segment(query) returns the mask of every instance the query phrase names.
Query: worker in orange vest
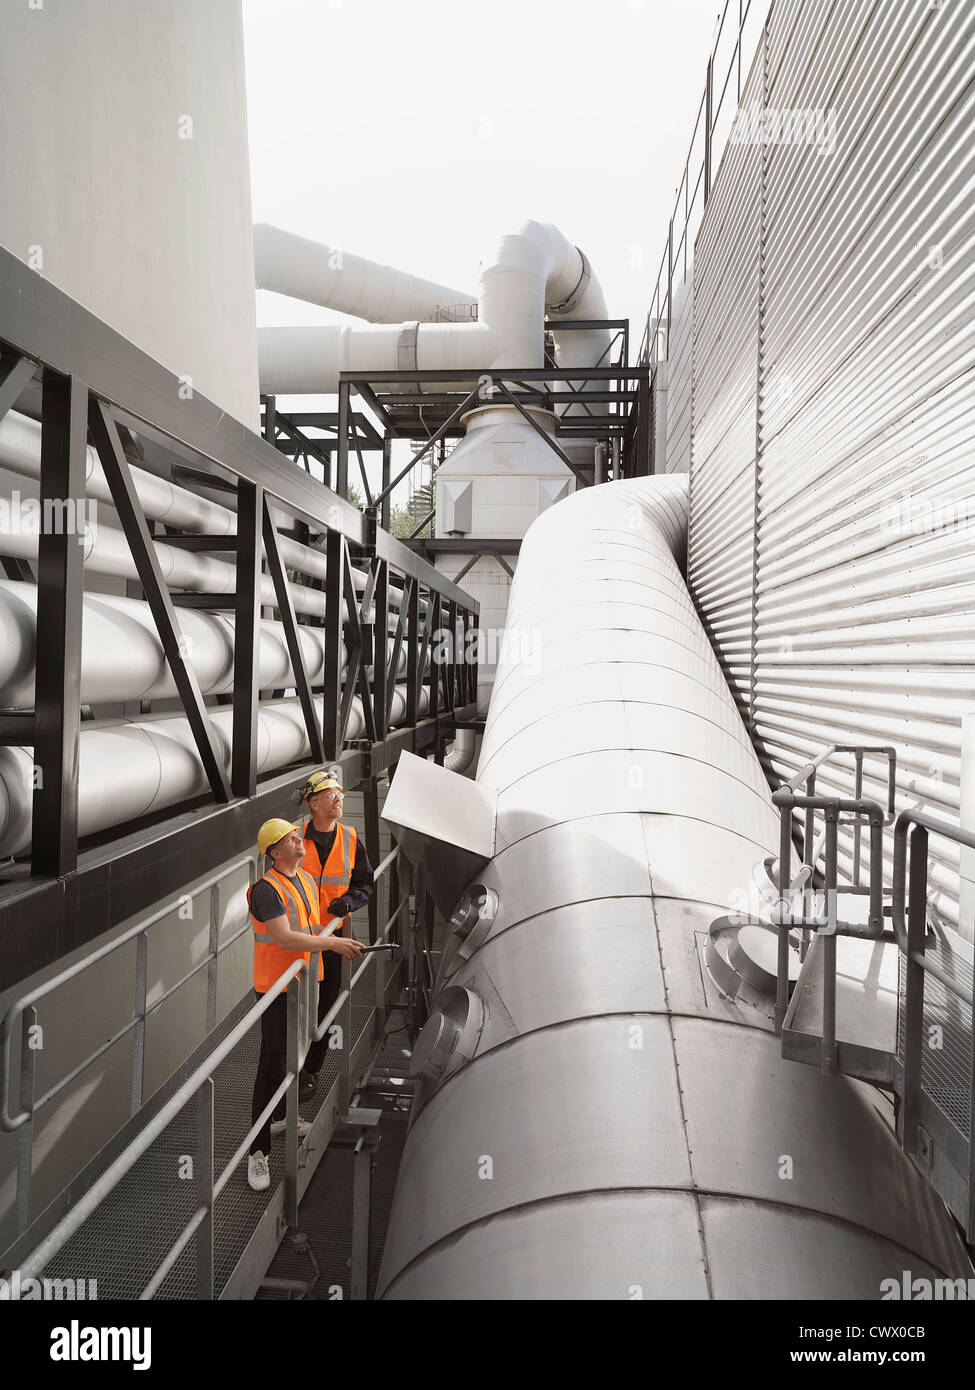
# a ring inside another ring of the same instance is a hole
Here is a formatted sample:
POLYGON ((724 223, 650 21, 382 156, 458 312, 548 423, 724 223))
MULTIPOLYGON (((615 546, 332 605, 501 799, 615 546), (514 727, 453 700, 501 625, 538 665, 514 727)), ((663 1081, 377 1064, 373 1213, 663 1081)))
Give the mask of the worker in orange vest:
MULTIPOLYGON (((274 989, 282 974, 296 961, 311 963, 312 954, 317 954, 319 981, 323 978, 322 959, 335 960, 341 975, 341 958, 355 959, 363 953, 359 943, 330 934, 320 936, 319 892, 317 884, 299 867, 306 848, 300 831, 284 819, 271 819, 259 828, 258 846, 270 868, 247 892, 254 937, 254 990, 259 997, 274 989)), ((287 985, 283 985, 261 1017, 261 1047, 252 1101, 252 1126, 256 1122, 285 1075, 287 1052, 287 985)), ((271 1136, 284 1131, 286 1103, 284 1096, 252 1140, 248 1165, 248 1183, 256 1191, 266 1190, 270 1185, 269 1158, 271 1136)), ((307 1121, 299 1120, 299 1139, 308 1131, 307 1121)))
MULTIPOLYGON (((350 915, 365 904, 374 889, 373 869, 355 828, 341 823, 345 792, 338 778, 331 770, 313 773, 297 794, 300 802, 307 802, 311 817, 303 827, 305 850, 301 867, 314 881, 317 889, 320 920, 324 927, 336 922, 335 931, 344 939, 350 939, 350 915)), ((337 999, 341 986, 341 955, 333 953, 324 957, 324 980, 319 993, 319 1024, 323 1020, 337 999)), ((318 1075, 328 1047, 327 1037, 310 1046, 300 1080, 299 1097, 304 1100, 314 1095, 318 1084, 318 1075)))

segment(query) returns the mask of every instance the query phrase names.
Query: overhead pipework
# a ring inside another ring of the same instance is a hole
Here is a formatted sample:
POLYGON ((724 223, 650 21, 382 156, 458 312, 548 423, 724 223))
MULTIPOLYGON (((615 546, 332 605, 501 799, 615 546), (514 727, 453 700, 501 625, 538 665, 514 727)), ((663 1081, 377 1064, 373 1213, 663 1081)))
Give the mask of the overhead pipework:
MULTIPOLYGON (((379 327, 263 327, 258 333, 260 390, 266 395, 335 394, 341 371, 527 368, 544 366, 544 334, 547 314, 560 366, 595 366, 609 349, 610 335, 602 329, 558 333, 558 321, 606 319, 605 297, 584 253, 551 224, 527 221, 516 232, 502 237, 482 270, 477 293, 477 321, 456 323, 407 321, 379 327)), ((258 261, 258 282, 287 283, 293 296, 321 304, 327 295, 334 308, 340 295, 321 285, 322 257, 329 249, 310 243, 306 257, 287 279, 269 269, 266 256, 258 261)), ((358 278, 376 282, 373 300, 354 287, 343 302, 374 308, 385 300, 386 269, 357 261, 352 267, 353 287, 358 278)), ((259 228, 259 240, 267 246, 292 245, 287 233, 259 228)))
POLYGON ((477 301, 473 295, 363 258, 341 248, 327 246, 264 222, 253 227, 256 288, 303 300, 374 323, 398 323, 412 321, 450 321, 450 315, 467 322, 477 301))
MULTIPOLYGON (((566 1298, 877 1298, 881 1280, 909 1268, 934 1276, 967 1277, 972 1269, 946 1209, 897 1146, 885 1100, 870 1086, 785 1062, 774 1032, 774 979, 760 964, 769 952, 748 934, 722 959, 741 970, 733 992, 708 969, 709 928, 775 850, 779 825, 764 775, 682 577, 687 479, 670 475, 582 490, 543 514, 526 534, 511 597, 508 625, 536 635, 530 649, 512 647, 499 665, 474 789, 493 804, 493 835, 481 830, 479 864, 450 917, 431 1013, 414 1051, 420 1088, 401 1167, 379 1280, 379 1296, 395 1299, 566 1298)), ((432 807, 403 808, 396 772, 386 805, 393 824, 410 821, 404 854, 447 864, 452 832, 457 871, 472 848, 432 807)))

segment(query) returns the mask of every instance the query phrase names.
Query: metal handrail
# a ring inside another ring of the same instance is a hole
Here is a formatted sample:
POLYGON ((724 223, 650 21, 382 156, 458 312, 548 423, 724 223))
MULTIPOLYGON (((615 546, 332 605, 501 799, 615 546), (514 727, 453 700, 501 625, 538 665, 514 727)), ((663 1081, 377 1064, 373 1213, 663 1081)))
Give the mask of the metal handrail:
MULTIPOLYGON (((211 901, 210 927, 207 954, 151 1002, 147 1001, 148 934, 154 926, 185 904, 188 895, 184 892, 107 944, 95 950, 13 1001, 0 1023, 0 1129, 9 1132, 19 1131, 16 1200, 16 1229, 19 1235, 29 1226, 32 1179, 33 1124, 35 1114, 69 1086, 83 1072, 127 1035, 134 1033, 131 1068, 130 1113, 135 1115, 143 1103, 145 1039, 147 1019, 189 980, 206 968, 208 975, 208 1026, 212 1027, 210 1001, 216 1002, 215 974, 218 958, 250 929, 249 924, 221 942, 218 915, 211 901), (35 1093, 35 1029, 37 1025, 37 1006, 41 1001, 133 941, 137 941, 134 987, 134 1016, 38 1097, 35 1093), (20 1031, 20 1067, 17 1112, 11 1115, 11 1054, 13 1038, 20 1031)), ((226 878, 243 867, 256 867, 255 856, 245 855, 198 884, 190 898, 212 891, 226 878)))
MULTIPOLYGON (((18 1266, 23 1279, 35 1277, 56 1255, 132 1169, 157 1138, 202 1088, 203 1092, 199 1118, 199 1203, 155 1268, 139 1297, 144 1300, 153 1297, 194 1235, 203 1230, 203 1249, 198 1248, 197 1273, 205 1299, 213 1295, 213 1215, 215 1204, 256 1136, 283 1096, 287 1097, 285 1152, 286 1213, 289 1226, 297 1224, 298 1198, 298 1075, 310 1042, 323 1040, 341 1014, 347 1016, 346 1040, 350 1032, 352 994, 373 958, 365 957, 353 976, 347 959, 342 961, 343 986, 324 1020, 317 1022, 318 973, 303 960, 293 962, 125 1148, 85 1194, 18 1266), (288 1057, 286 1075, 219 1175, 214 1172, 213 1075, 283 990, 288 994, 288 1057)), ((339 1114, 347 1110, 352 1090, 352 1047, 343 1046, 344 1069, 339 1078, 339 1114)), ((379 940, 386 942, 406 902, 401 902, 388 920, 379 940)), ((398 846, 374 872, 374 880, 397 858, 398 846)), ((330 927, 318 935, 330 935, 330 927)))
POLYGON ((913 826, 910 851, 911 871, 910 898, 922 890, 926 903, 928 833, 933 832, 965 847, 975 849, 975 833, 915 809, 907 809, 900 814, 894 827, 894 842, 891 915, 897 943, 910 962, 940 981, 948 990, 973 1007, 973 992, 961 986, 925 956, 923 934, 919 946, 912 946, 910 938, 910 900, 905 921, 905 891, 907 875, 907 841, 909 827, 913 826), (924 883, 914 882, 916 847, 918 860, 923 861, 924 883))
POLYGON ((803 960, 811 929, 823 939, 824 970, 823 989, 823 1018, 820 1062, 823 1073, 833 1076, 837 1071, 836 1004, 836 940, 839 935, 877 941, 884 938, 883 891, 883 832, 895 810, 897 754, 892 746, 831 744, 773 793, 772 802, 780 811, 778 938, 775 1031, 780 1036, 789 1005, 789 931, 798 925, 803 931, 803 960), (870 828, 870 867, 868 919, 866 925, 838 919, 837 904, 839 889, 838 834, 842 814, 854 816, 854 882, 844 892, 863 892, 860 882, 861 832, 865 820, 870 828), (853 754, 855 763, 855 794, 852 798, 816 795, 817 776, 821 768, 837 754, 853 754), (792 818, 795 809, 804 811, 802 869, 808 871, 805 878, 806 912, 797 919, 791 908, 792 818), (862 797, 864 756, 871 754, 886 756, 888 763, 887 810, 874 800, 862 797), (813 876, 819 852, 815 834, 815 815, 821 811, 826 823, 823 831, 825 918, 812 916, 813 876))

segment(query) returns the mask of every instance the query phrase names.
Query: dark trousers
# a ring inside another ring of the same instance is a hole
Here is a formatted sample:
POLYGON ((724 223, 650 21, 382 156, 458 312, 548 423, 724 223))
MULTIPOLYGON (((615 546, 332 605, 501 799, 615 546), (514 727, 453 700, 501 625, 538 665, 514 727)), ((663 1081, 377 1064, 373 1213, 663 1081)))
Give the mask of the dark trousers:
MULTIPOLYGON (((342 958, 334 951, 323 952, 324 970, 324 978, 319 984, 318 1023, 322 1022, 338 997, 341 988, 342 958)), ((303 1068, 304 1072, 315 1074, 319 1072, 328 1049, 328 1038, 327 1033, 322 1040, 310 1045, 303 1068)))
MULTIPOLYGON (((255 1123, 284 1077, 287 1069, 287 992, 279 992, 261 1018, 261 1045, 252 1103, 252 1125, 255 1123)), ((269 1157, 271 1141, 270 1128, 271 1121, 285 1118, 286 1097, 282 1097, 275 1109, 251 1143, 250 1153, 254 1154, 259 1150, 269 1157)), ((263 996, 256 994, 258 1001, 263 996)))
MULTIPOLYGON (((252 1126, 285 1076, 287 1068, 287 993, 281 991, 261 1017, 261 1044, 252 1102, 252 1126)), ((318 1022, 322 1022, 338 997, 341 986, 341 958, 336 952, 324 952, 324 979, 319 982, 318 1022)), ((285 1119, 287 1098, 283 1096, 252 1142, 250 1152, 255 1153, 259 1150, 269 1156, 271 1140, 270 1122, 285 1119)), ((311 1043, 302 1071, 318 1074, 328 1048, 327 1035, 318 1043, 311 1043)))

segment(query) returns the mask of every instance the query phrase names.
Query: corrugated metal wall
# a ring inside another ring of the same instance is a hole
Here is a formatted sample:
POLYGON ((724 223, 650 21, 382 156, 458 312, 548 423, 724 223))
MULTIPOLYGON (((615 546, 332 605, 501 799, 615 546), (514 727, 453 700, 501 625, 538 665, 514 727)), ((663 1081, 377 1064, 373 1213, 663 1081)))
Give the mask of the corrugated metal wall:
MULTIPOLYGON (((758 356, 762 152, 759 144, 739 142, 733 136, 724 157, 695 253, 693 393, 688 581, 740 710, 747 721, 751 681, 752 595, 755 525, 755 471, 758 356)), ((746 110, 761 102, 764 64, 759 56, 742 95, 746 110)))
MULTIPOLYGON (((916 804, 958 818, 961 717, 975 697, 975 5, 917 0, 775 0, 762 57, 765 111, 754 139, 728 147, 696 245, 690 558, 693 590, 773 783, 789 776, 830 742, 890 742, 899 750, 898 805, 916 804), (757 489, 753 554, 743 530, 757 489)), ((957 856, 932 838, 939 903, 949 920, 957 917, 957 856)), ((882 767, 868 764, 867 794, 882 795, 882 767)), ((848 790, 851 783, 827 775, 824 783, 848 790)))
POLYGON ((691 453, 692 407, 693 283, 694 275, 693 251, 689 250, 686 277, 682 268, 675 274, 673 288, 674 301, 669 344, 669 381, 666 426, 666 466, 658 471, 685 472, 689 470, 691 453))

